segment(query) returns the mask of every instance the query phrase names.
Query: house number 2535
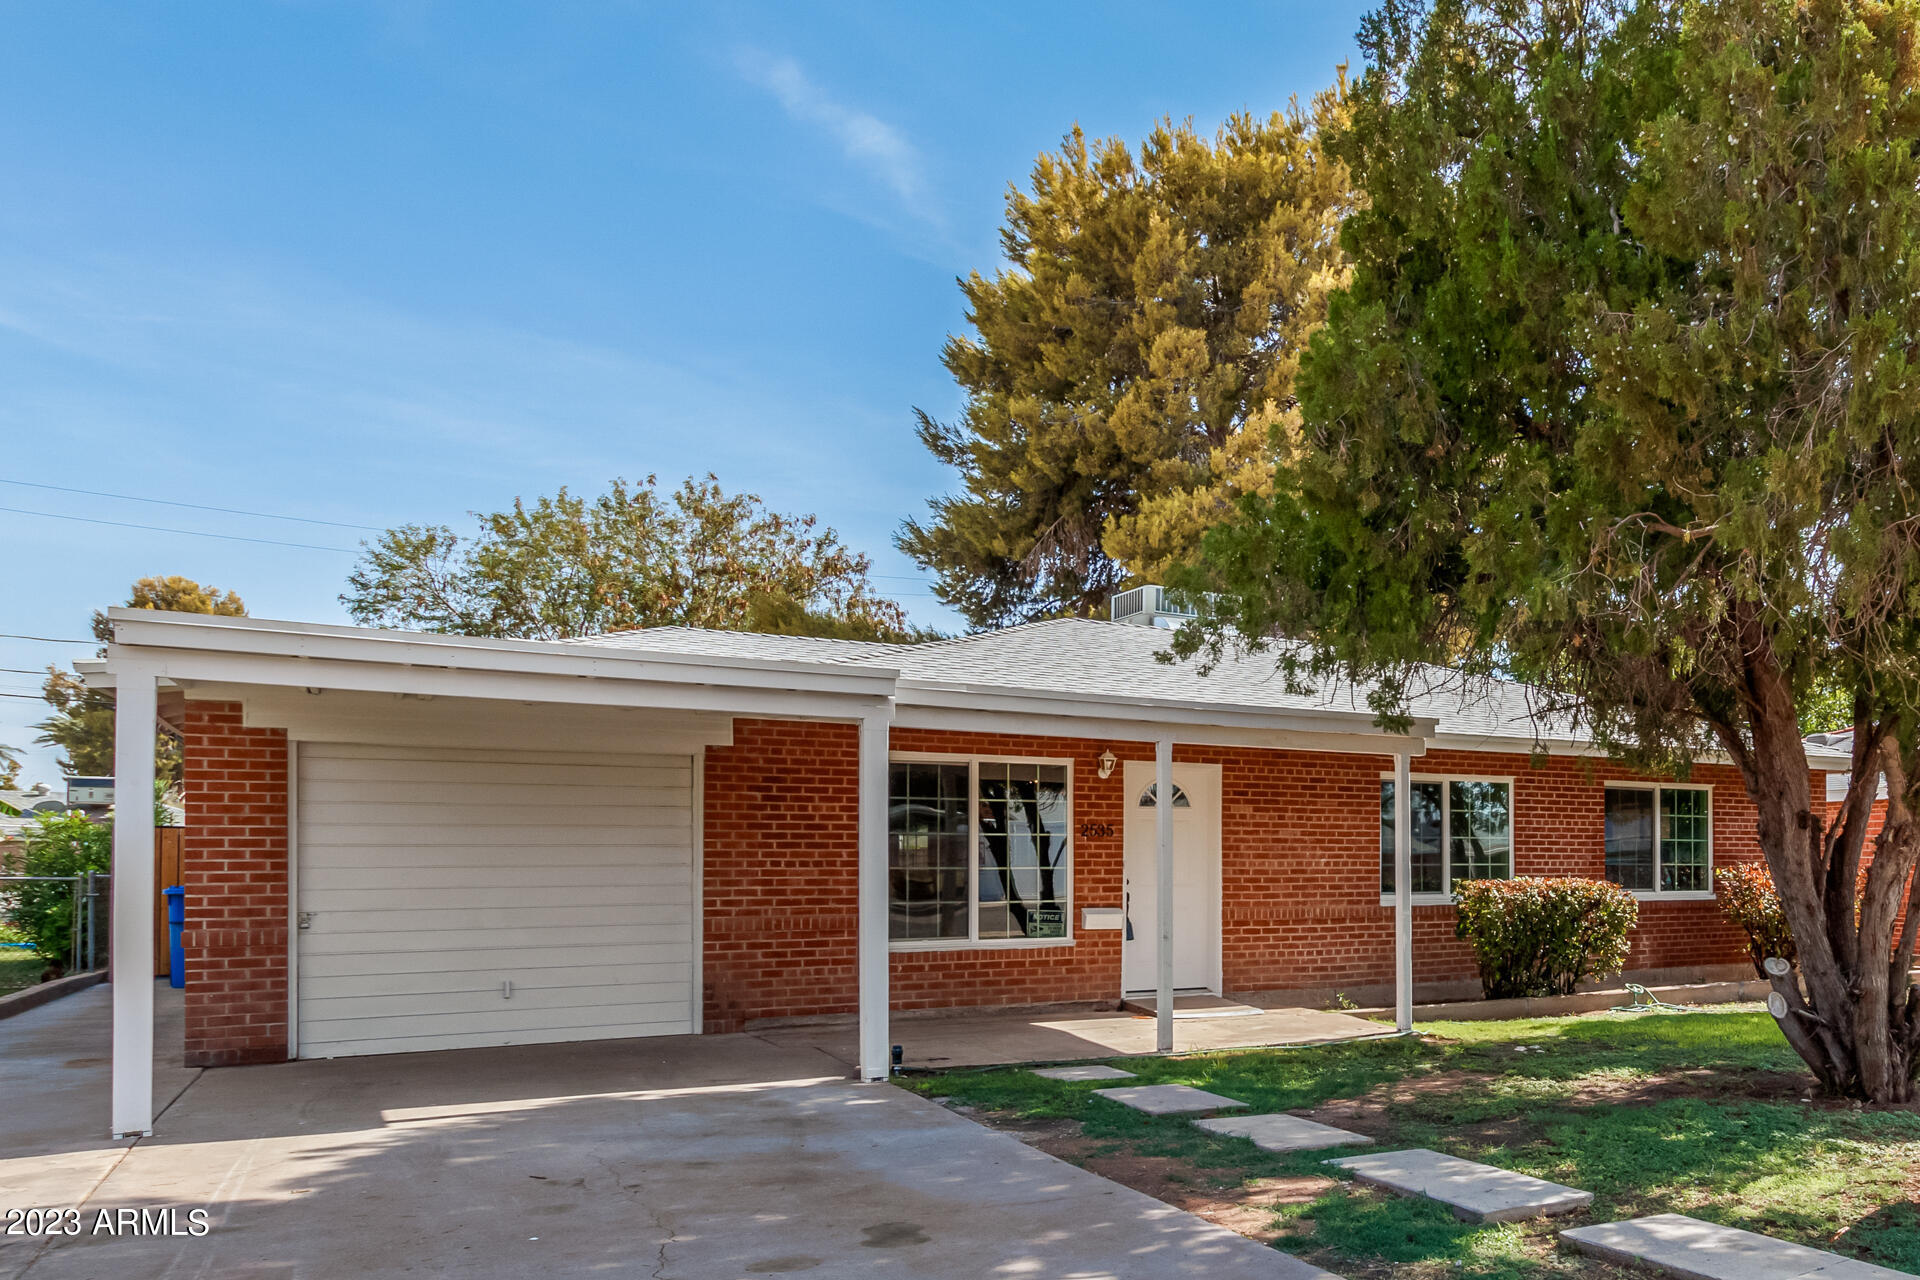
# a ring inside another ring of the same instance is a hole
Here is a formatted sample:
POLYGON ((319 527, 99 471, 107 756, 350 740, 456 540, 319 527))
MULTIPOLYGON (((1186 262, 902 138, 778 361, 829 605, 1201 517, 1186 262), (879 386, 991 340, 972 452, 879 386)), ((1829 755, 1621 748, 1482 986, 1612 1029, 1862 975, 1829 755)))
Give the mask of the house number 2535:
POLYGON ((1080 824, 1078 832, 1082 838, 1111 838, 1114 834, 1114 826, 1110 823, 1088 822, 1080 824))

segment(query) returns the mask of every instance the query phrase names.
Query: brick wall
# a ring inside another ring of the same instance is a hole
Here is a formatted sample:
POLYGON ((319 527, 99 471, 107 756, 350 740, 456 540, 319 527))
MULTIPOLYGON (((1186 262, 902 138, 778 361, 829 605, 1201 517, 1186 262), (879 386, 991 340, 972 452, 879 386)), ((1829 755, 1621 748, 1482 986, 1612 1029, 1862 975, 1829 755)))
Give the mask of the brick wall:
POLYGON ((732 747, 708 749, 705 761, 703 826, 704 1026, 707 1032, 736 1031, 750 1018, 845 1012, 857 983, 855 878, 857 867, 858 730, 855 725, 736 719, 732 747))
MULTIPOLYGON (((858 845, 854 823, 857 741, 852 727, 740 720, 733 748, 709 750, 706 775, 707 1029, 736 1028, 754 1019, 851 1012, 856 1006, 854 887, 858 845)), ((1379 902, 1378 788, 1390 757, 1181 746, 1175 762, 1218 764, 1222 772, 1223 978, 1229 992, 1377 988, 1392 984, 1393 912, 1379 902)), ((1151 760, 1149 745, 1115 741, 899 729, 891 737, 894 751, 1066 758, 1074 760, 1074 823, 1111 824, 1113 837, 1073 839, 1073 946, 895 952, 890 963, 896 1009, 1113 1000, 1120 993, 1121 932, 1078 929, 1081 907, 1120 904, 1123 874, 1124 764, 1106 781, 1097 777, 1096 757, 1108 749, 1122 760, 1151 760)), ((1416 772, 1512 778, 1516 872, 1525 875, 1604 876, 1604 782, 1635 777, 1609 762, 1555 757, 1537 769, 1525 754, 1436 752, 1416 761, 1416 772)), ((1628 965, 1635 970, 1699 968, 1745 962, 1745 942, 1710 900, 1644 902, 1628 965)), ((1712 786, 1715 865, 1759 858, 1753 809, 1734 769, 1703 765, 1691 781, 1712 786)), ((1451 906, 1415 908, 1415 977, 1420 984, 1471 983, 1477 974, 1467 943, 1456 938, 1451 906)))
MULTIPOLYGON (((850 725, 741 719, 731 747, 708 749, 704 777, 704 1006, 707 1031, 735 1030, 753 1019, 848 1013, 856 1009, 857 729, 850 725)), ((1378 988, 1392 981, 1392 911, 1378 901, 1378 788, 1388 757, 1181 747, 1175 761, 1218 764, 1222 772, 1223 974, 1229 992, 1378 988)), ((189 891, 186 1059, 196 1066, 283 1059, 287 1048, 287 744, 281 731, 245 728, 237 704, 191 702, 185 722, 188 813, 182 872, 189 891)), ((1119 905, 1123 893, 1124 766, 1098 779, 1096 760, 1107 749, 1123 760, 1151 760, 1147 743, 901 730, 891 740, 899 751, 1069 758, 1074 762, 1075 823, 1109 824, 1112 837, 1073 837, 1073 945, 901 952, 890 959, 896 1009, 1114 1000, 1120 992, 1121 932, 1080 929, 1081 907, 1119 905)), ((1603 781, 1631 776, 1607 762, 1555 758, 1537 769, 1526 755, 1438 752, 1416 761, 1416 772, 1513 777, 1516 868, 1521 875, 1603 875, 1603 781)), ((1629 964, 1637 970, 1742 963, 1745 945, 1712 902, 1647 902, 1629 964)), ((1446 906, 1415 909, 1416 980, 1424 984, 1472 981, 1475 967, 1446 906)), ((1712 784, 1715 863, 1758 858, 1752 808, 1733 769, 1708 766, 1693 781, 1712 784)))
POLYGON ((238 703, 187 702, 183 729, 186 806, 182 861, 187 910, 183 941, 188 979, 185 991, 185 1062, 192 1067, 285 1060, 288 1048, 288 748, 283 730, 245 728, 238 703))

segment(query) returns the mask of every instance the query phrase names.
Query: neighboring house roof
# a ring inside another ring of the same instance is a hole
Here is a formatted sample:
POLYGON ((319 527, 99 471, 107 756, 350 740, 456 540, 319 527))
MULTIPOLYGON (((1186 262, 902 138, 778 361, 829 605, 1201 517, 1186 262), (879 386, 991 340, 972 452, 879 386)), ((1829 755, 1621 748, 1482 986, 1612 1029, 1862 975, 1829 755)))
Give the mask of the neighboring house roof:
MULTIPOLYGON (((1839 753, 1845 756, 1850 765, 1853 750, 1854 732, 1850 729, 1808 735, 1804 741, 1812 748, 1839 753)), ((1826 798, 1830 802, 1838 802, 1846 799, 1851 783, 1851 768, 1828 773, 1826 798)), ((1886 780, 1882 775, 1877 788, 1876 799, 1885 800, 1888 795, 1886 780)))
POLYGON ((64 793, 55 792, 44 784, 37 784, 32 788, 21 790, 0 790, 0 815, 20 816, 48 812, 64 812, 69 806, 65 803, 64 793))

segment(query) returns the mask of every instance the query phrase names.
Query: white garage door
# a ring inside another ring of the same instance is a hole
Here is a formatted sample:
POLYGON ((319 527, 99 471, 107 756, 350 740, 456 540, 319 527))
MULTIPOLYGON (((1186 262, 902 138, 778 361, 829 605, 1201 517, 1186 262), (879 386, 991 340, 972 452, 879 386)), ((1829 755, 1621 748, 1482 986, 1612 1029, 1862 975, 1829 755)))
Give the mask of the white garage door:
POLYGON ((692 760, 687 756, 610 756, 301 743, 297 759, 298 1047, 301 1057, 316 1057, 678 1033, 693 1031, 692 760))

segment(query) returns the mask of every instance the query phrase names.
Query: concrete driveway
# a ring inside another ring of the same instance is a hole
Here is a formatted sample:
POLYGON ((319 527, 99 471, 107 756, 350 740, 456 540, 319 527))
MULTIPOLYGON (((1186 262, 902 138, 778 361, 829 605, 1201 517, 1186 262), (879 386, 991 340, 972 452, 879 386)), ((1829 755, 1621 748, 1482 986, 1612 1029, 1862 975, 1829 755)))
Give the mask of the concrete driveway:
MULTIPOLYGON (((644 1275, 669 1280, 785 1275, 920 1277, 1205 1277, 1304 1280, 1323 1272, 1026 1146, 891 1086, 855 1084, 821 1051, 742 1036, 685 1037, 393 1056, 163 1074, 156 1096, 174 1099, 149 1140, 106 1142, 108 989, 102 986, 0 1024, 0 1208, 78 1208, 88 1230, 101 1210, 159 1209, 208 1210, 205 1236, 0 1237, 0 1277, 308 1277, 454 1274, 481 1277, 644 1275)), ((162 1024, 160 1043, 178 1046, 177 1026, 162 1024)))

